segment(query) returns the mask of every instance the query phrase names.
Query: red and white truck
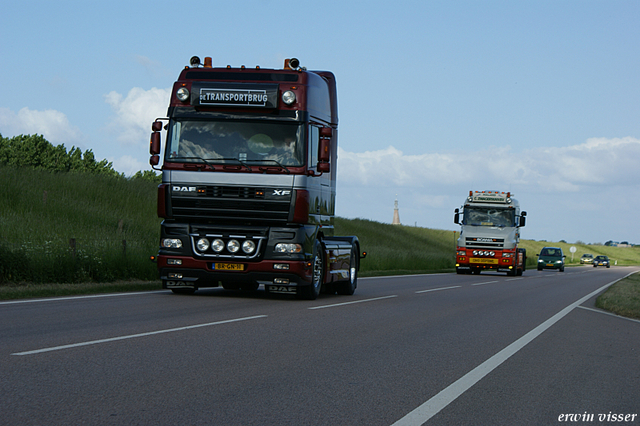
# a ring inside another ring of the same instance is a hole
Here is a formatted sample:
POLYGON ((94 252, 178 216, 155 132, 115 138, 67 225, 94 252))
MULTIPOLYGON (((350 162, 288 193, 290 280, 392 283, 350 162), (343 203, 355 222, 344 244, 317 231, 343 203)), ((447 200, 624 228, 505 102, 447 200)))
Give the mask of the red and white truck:
POLYGON ((482 271, 489 270, 505 272, 509 275, 522 275, 526 267, 526 250, 520 247, 520 228, 525 226, 526 212, 520 210, 519 202, 509 192, 487 191, 470 191, 461 209, 455 209, 454 223, 461 225, 460 237, 457 242, 456 263, 456 273, 461 274, 478 274, 482 271))
POLYGON ((162 183, 158 189, 158 214, 162 219, 158 267, 163 286, 177 293, 192 293, 203 286, 254 291, 262 285, 267 292, 293 294, 305 299, 315 299, 321 291, 350 295, 355 292, 361 257, 360 242, 356 236, 334 237, 338 122, 336 81, 333 73, 326 71, 306 71, 295 58, 285 60, 284 69, 213 67, 211 58, 193 57, 174 84, 166 118, 157 119, 153 124, 150 144, 151 166, 162 171, 162 183), (163 128, 166 132, 165 144, 161 143, 163 128))

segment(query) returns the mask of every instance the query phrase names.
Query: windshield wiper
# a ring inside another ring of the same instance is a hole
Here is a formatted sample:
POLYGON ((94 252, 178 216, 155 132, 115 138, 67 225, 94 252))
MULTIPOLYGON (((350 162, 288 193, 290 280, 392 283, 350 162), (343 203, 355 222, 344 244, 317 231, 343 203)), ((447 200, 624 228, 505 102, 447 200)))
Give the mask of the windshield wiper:
MULTIPOLYGON (((268 159, 263 160, 249 160, 247 161, 256 162, 261 162, 259 163, 266 162, 271 162, 275 163, 277 167, 279 167, 281 170, 285 170, 289 175, 291 173, 289 169, 276 160, 270 159, 268 159)), ((266 169, 259 168, 262 170, 266 171, 266 169)))
POLYGON ((195 157, 171 157, 171 160, 197 160, 201 161, 207 165, 219 164, 219 162, 223 162, 232 161, 239 163, 243 166, 249 171, 252 171, 251 167, 244 162, 236 158, 204 158, 193 156, 195 157))
POLYGON ((209 161, 210 160, 199 157, 194 156, 192 157, 184 157, 180 156, 182 157, 170 157, 170 160, 198 160, 208 165, 209 163, 209 161))
POLYGON ((238 159, 239 158, 217 158, 214 160, 221 161, 234 161, 240 164, 245 167, 248 171, 252 171, 251 167, 243 161, 238 159))

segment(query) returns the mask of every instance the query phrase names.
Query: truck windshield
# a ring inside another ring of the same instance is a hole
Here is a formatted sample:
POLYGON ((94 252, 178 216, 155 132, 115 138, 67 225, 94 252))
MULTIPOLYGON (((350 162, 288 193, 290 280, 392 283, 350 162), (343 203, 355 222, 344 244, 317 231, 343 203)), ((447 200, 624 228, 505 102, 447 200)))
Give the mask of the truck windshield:
POLYGON ((290 166, 304 166, 305 150, 304 127, 298 123, 230 121, 172 120, 168 132, 168 147, 165 160, 172 162, 243 163, 290 166))
POLYGON ((509 209, 483 208, 477 207, 465 207, 464 211, 463 222, 464 225, 501 227, 511 227, 515 225, 515 209, 509 209))

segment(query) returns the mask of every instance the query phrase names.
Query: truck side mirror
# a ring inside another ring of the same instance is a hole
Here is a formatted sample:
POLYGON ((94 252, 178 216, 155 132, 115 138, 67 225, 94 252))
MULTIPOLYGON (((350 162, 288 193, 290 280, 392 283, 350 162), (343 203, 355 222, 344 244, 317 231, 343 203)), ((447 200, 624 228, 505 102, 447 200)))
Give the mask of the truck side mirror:
MULTIPOLYGON (((150 154, 154 156, 159 154, 160 152, 160 133, 159 131, 155 131, 151 134, 150 145, 150 151, 149 149, 150 154)), ((161 123, 157 122, 153 124, 157 123, 161 125, 161 123)))
POLYGON ((149 162, 152 167, 157 166, 159 162, 159 155, 154 155, 150 157, 150 161, 149 162))
POLYGON ((520 227, 524 227, 526 223, 526 212, 522 211, 520 216, 519 225, 520 227))
POLYGON ((459 224, 459 218, 460 214, 459 213, 459 209, 456 208, 455 210, 454 217, 454 222, 455 224, 459 224))
POLYGON ((322 127, 320 130, 320 137, 323 138, 330 138, 332 137, 333 129, 330 127, 322 127))
POLYGON ((157 132, 161 131, 162 129, 162 122, 160 121, 154 121, 154 123, 152 123, 152 131, 157 132))
MULTIPOLYGON (((331 139, 324 137, 322 137, 319 142, 318 162, 317 166, 317 170, 322 173, 326 173, 330 172, 330 163, 329 163, 331 155, 330 147, 331 145, 331 139)), ((321 136, 326 133, 324 130, 327 129, 331 130, 331 128, 322 128, 321 131, 321 136)))
POLYGON ((319 162, 327 162, 327 164, 330 160, 330 139, 323 139, 325 138, 321 139, 320 140, 318 156, 319 162))

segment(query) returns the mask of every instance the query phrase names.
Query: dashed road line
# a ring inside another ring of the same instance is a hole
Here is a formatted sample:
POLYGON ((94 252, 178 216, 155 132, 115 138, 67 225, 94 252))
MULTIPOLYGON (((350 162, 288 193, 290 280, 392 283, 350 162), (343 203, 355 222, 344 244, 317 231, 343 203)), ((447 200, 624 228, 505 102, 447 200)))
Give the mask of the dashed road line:
POLYGON ((364 299, 353 301, 334 304, 317 306, 307 308, 310 310, 329 308, 342 306, 354 304, 368 302, 397 297, 397 295, 392 295, 388 296, 385 296, 376 298, 368 299, 364 299))
POLYGON ((160 334, 193 329, 237 322, 262 318, 268 317, 266 315, 260 315, 256 316, 225 320, 202 324, 180 327, 130 335, 121 336, 84 342, 40 349, 10 354, 17 356, 31 355, 54 351, 62 350, 79 347, 99 344, 123 340, 143 337, 160 334))
POLYGON ((461 288, 463 286, 451 286, 449 287, 445 287, 430 289, 418 291, 414 292, 417 293, 415 294, 422 293, 437 291, 444 290, 457 288, 461 288))

